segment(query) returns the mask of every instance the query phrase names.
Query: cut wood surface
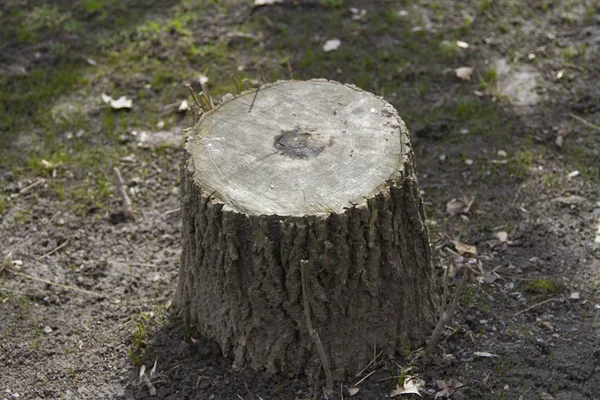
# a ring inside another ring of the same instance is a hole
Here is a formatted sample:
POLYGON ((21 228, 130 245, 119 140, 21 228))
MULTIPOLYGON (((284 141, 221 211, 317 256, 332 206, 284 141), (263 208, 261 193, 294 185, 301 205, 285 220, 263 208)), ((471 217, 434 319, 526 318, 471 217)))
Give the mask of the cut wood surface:
POLYGON ((424 343, 434 326, 434 284, 430 249, 422 204, 417 185, 408 129, 391 105, 376 96, 349 85, 322 80, 277 82, 229 99, 201 118, 186 140, 186 161, 182 171, 183 250, 177 299, 182 315, 204 336, 218 342, 224 354, 234 360, 234 365, 285 372, 314 374, 321 364, 329 364, 336 381, 360 371, 372 360, 374 348, 389 355, 424 343), (306 266, 303 286, 300 266, 306 266))
POLYGON ((341 212, 343 208, 362 203, 397 173, 406 159, 408 150, 399 131, 402 123, 392 106, 383 100, 353 86, 318 80, 306 82, 278 82, 254 91, 247 92, 220 106, 202 120, 188 140, 187 145, 194 171, 194 179, 207 191, 214 191, 216 197, 232 209, 253 215, 268 214, 300 216, 341 212))

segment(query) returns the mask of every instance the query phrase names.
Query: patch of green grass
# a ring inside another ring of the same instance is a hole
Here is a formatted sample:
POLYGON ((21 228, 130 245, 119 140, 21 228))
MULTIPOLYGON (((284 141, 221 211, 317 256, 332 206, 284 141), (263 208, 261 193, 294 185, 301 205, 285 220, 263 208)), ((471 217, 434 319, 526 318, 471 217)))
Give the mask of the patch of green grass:
POLYGON ((460 49, 455 41, 442 40, 444 41, 440 42, 439 48, 440 54, 444 56, 444 58, 449 59, 453 59, 457 57, 460 52, 460 49))
POLYGON ((526 178, 529 172, 529 170, 533 165, 535 159, 535 155, 532 149, 525 149, 515 153, 513 157, 509 161, 507 165, 509 172, 515 175, 518 180, 522 180, 526 178))
POLYGON ((344 1, 342 0, 318 0, 318 4, 324 7, 337 8, 342 8, 344 5, 344 1))
POLYGON ((560 293, 564 289, 564 285, 560 283, 550 279, 546 278, 538 278, 526 284, 523 289, 526 293, 537 295, 548 295, 560 293))
POLYGON ((91 13, 102 10, 102 9, 106 7, 107 5, 104 0, 81 0, 81 5, 84 11, 91 13))
POLYGON ((479 75, 479 88, 482 90, 495 89, 497 84, 498 78, 498 74, 497 69, 493 66, 491 66, 486 69, 482 75, 479 75))
POLYGON ((493 2, 493 0, 480 0, 478 5, 478 9, 479 13, 483 13, 485 12, 489 9, 493 2))
POLYGON ((60 65, 55 69, 47 68, 34 68, 25 75, 11 78, 5 77, 0 78, 0 130, 9 134, 3 134, 0 138, 0 148, 5 148, 8 143, 3 141, 8 141, 14 133, 28 129, 37 123, 47 126, 48 110, 57 98, 68 93, 75 87, 85 81, 82 68, 75 64, 67 62, 60 65))

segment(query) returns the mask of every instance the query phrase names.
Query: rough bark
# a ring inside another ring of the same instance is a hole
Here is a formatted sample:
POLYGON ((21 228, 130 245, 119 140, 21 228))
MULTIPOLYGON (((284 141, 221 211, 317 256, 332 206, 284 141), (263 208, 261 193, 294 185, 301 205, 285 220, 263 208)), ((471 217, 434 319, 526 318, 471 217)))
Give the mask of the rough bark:
MULTIPOLYGON (((303 262, 307 265, 308 297, 313 328, 318 333, 335 378, 339 380, 364 368, 373 357, 373 347, 389 355, 403 351, 409 344, 420 345, 426 340, 434 324, 434 283, 428 234, 414 170, 414 159, 405 125, 383 100, 378 99, 396 123, 391 125, 399 139, 396 154, 396 163, 388 178, 374 184, 375 190, 360 188, 369 193, 347 198, 346 206, 327 205, 328 212, 323 211, 322 204, 306 215, 304 206, 288 210, 287 215, 255 211, 261 205, 242 206, 205 177, 210 171, 199 171, 199 154, 206 158, 205 138, 211 134, 202 131, 203 119, 191 132, 186 147, 186 159, 182 172, 183 251, 177 295, 178 306, 186 320, 204 336, 218 342, 224 355, 233 359, 235 365, 288 373, 313 372, 321 360, 307 329, 300 269, 303 262)), ((328 146, 322 153, 307 156, 316 158, 328 156, 328 146)), ((219 106, 212 115, 219 116, 219 106)))

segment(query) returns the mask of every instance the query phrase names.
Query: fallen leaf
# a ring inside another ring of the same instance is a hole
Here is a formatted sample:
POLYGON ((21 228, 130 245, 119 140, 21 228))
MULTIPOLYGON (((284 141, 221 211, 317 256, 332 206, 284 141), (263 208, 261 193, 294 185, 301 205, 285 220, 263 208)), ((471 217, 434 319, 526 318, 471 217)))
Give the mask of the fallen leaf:
POLYGON ((183 100, 179 106, 178 109, 179 112, 184 112, 188 110, 189 110, 189 105, 187 101, 188 100, 183 100))
POLYGON ((503 243, 508 241, 508 236, 507 232, 503 231, 501 231, 496 233, 496 236, 500 242, 504 242, 503 243))
POLYGON ((351 6, 350 10, 353 15, 352 18, 354 20, 359 21, 364 20, 368 12, 366 9, 359 9, 352 7, 351 6))
POLYGON ((498 150, 497 153, 498 156, 503 157, 507 157, 507 155, 506 151, 502 150, 498 150))
POLYGON ((492 357, 501 357, 498 355, 487 352, 474 352, 474 355, 481 357, 489 358, 492 357))
POLYGON ((572 294, 571 292, 570 299, 575 300, 579 300, 580 298, 580 293, 578 292, 573 292, 572 294))
POLYGON ((357 394, 360 390, 359 388, 353 387, 347 389, 349 394, 351 397, 357 394))
POLYGON ((553 327, 550 323, 546 321, 542 321, 541 323, 540 321, 540 326, 545 329, 551 331, 553 331, 554 328, 553 327))
POLYGON ((563 136, 558 135, 556 138, 555 143, 557 147, 561 148, 563 144, 564 140, 563 136))
POLYGON ((557 72, 556 78, 557 80, 562 78, 564 73, 564 72, 565 71, 561 70, 557 72))
POLYGON ((455 199, 455 198, 451 200, 447 203, 446 208, 447 213, 453 216, 460 214, 465 214, 469 213, 471 207, 474 201, 475 197, 468 198, 464 195, 463 198, 459 200, 455 199))
POLYGON ((463 80, 470 81, 472 72, 473 72, 473 68, 469 67, 460 67, 454 70, 457 77, 463 80))
POLYGON ((263 6, 277 4, 283 3, 283 0, 255 0, 254 5, 255 6, 263 6))
POLYGON ((415 394, 421 397, 419 389, 423 387, 424 383, 421 379, 410 377, 406 377, 402 386, 397 383, 396 389, 393 390, 389 397, 394 397, 405 394, 415 394))
POLYGON ((102 99, 105 104, 109 104, 113 109, 131 109, 132 107, 132 100, 127 98, 126 96, 122 96, 118 99, 116 100, 111 97, 112 96, 107 95, 104 93, 101 94, 102 99))
POLYGON ((146 369, 145 365, 142 365, 140 369, 139 374, 140 380, 145 373, 145 369, 146 369))
POLYGON ((465 49, 469 47, 469 44, 467 42, 461 41, 456 41, 456 45, 460 48, 464 48, 465 49))
POLYGON ((580 173, 578 170, 576 170, 571 172, 567 175, 567 179, 569 180, 581 174, 580 173))
POLYGON ((473 165, 474 161, 471 159, 466 159, 465 162, 465 164, 471 166, 469 165, 473 165))
POLYGON ((337 50, 340 46, 341 44, 341 40, 337 39, 331 39, 326 41, 323 47, 323 49, 325 52, 329 52, 337 50))

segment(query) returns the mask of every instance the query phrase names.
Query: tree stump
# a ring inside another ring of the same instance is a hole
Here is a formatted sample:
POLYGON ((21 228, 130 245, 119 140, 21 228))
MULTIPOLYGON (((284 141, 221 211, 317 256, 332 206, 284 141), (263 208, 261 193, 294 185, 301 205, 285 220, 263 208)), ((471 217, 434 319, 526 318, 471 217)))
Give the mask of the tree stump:
POLYGON ((390 355, 425 341, 434 326, 434 277, 422 203, 417 185, 413 155, 406 126, 389 103, 354 86, 323 80, 277 82, 230 98, 203 117, 189 133, 182 176, 183 249, 177 300, 182 315, 200 334, 219 343, 224 355, 233 359, 235 366, 289 373, 315 372, 322 361, 312 333, 317 334, 335 380, 359 372, 373 359, 374 352, 390 355), (309 332, 307 322, 311 322, 315 332, 309 332))

